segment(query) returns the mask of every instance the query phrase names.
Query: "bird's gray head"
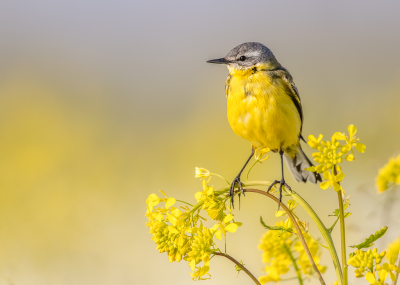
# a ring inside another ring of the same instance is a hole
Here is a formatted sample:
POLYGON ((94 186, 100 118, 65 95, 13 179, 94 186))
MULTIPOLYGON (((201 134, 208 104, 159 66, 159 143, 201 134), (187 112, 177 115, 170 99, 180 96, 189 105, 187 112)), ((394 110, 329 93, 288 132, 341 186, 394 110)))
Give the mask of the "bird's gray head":
POLYGON ((270 70, 275 69, 281 66, 269 48, 260 43, 254 42, 248 42, 240 45, 231 50, 224 58, 217 59, 206 61, 210 63, 223 64, 227 65, 229 70, 247 70, 255 67, 261 70, 270 70))

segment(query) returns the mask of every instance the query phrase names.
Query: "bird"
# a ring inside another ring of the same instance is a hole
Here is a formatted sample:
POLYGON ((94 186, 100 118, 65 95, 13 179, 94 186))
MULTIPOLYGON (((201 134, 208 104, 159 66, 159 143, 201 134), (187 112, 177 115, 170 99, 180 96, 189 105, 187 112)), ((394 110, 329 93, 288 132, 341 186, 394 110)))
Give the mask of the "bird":
POLYGON ((289 71, 280 64, 270 49, 261 43, 255 42, 246 42, 235 47, 224 57, 206 61, 209 63, 226 65, 229 72, 225 86, 225 91, 227 99, 227 115, 230 126, 235 134, 251 142, 252 147, 251 154, 238 174, 231 183, 229 193, 231 200, 232 207, 234 207, 234 201, 235 185, 238 185, 240 200, 240 193, 244 194, 240 176, 257 149, 269 148, 272 152, 280 154, 281 164, 281 179, 273 182, 268 188, 268 193, 275 184, 279 184, 279 197, 278 210, 282 201, 282 187, 292 190, 285 180, 283 162, 284 160, 296 181, 316 183, 321 182, 320 174, 304 170, 313 165, 303 151, 300 144, 300 140, 306 142, 302 136, 303 114, 302 106, 298 90, 289 71))

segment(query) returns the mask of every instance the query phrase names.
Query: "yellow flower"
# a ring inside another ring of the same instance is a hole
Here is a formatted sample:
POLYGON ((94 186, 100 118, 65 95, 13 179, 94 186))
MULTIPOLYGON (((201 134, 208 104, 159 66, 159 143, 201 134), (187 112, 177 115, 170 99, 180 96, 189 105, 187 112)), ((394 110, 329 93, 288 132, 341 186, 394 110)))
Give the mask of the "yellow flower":
POLYGON ((321 139, 322 141, 323 135, 321 134, 317 137, 319 138, 315 138, 313 135, 309 135, 308 137, 308 141, 309 139, 308 144, 309 144, 311 148, 317 149, 320 145, 321 139))
POLYGON ((357 149, 360 153, 364 153, 366 148, 367 147, 363 144, 359 143, 356 142, 360 140, 356 138, 355 135, 357 132, 357 128, 353 125, 349 125, 348 127, 349 137, 348 137, 344 134, 338 132, 334 134, 334 138, 337 140, 345 140, 346 142, 346 146, 348 150, 351 150, 353 147, 357 149))
POLYGON ((378 280, 377 280, 375 276, 375 272, 367 272, 365 276, 365 278, 370 284, 377 285, 384 285, 387 283, 384 283, 385 279, 386 279, 387 273, 385 270, 382 270, 378 272, 379 277, 378 280))
POLYGON ((203 179, 208 178, 210 179, 207 181, 208 183, 211 178, 211 174, 210 171, 206 170, 208 169, 200 168, 196 167, 195 170, 195 178, 199 178, 203 180, 203 179))
POLYGON ((239 222, 234 222, 232 214, 229 214, 221 221, 213 226, 210 230, 211 230, 217 239, 221 240, 222 238, 222 233, 225 237, 227 232, 235 233, 234 232, 243 224, 239 222), (216 229, 220 228, 219 229, 219 230, 216 229))
POLYGON ((263 148, 259 150, 257 149, 255 150, 254 157, 257 161, 261 163, 261 162, 266 160, 270 157, 268 156, 264 157, 266 158, 262 158, 265 154, 269 152, 271 150, 268 148, 263 148), (259 151, 259 152, 257 155, 257 151, 259 151))
POLYGON ((399 254, 400 246, 400 236, 398 239, 389 244, 388 248, 386 249, 387 255, 386 253, 386 258, 390 263, 391 264, 395 264, 399 254))
POLYGON ((332 174, 328 171, 323 172, 324 178, 323 180, 327 180, 321 183, 320 186, 321 189, 325 190, 329 187, 333 187, 336 192, 340 191, 342 188, 339 183, 344 177, 345 176, 343 172, 342 172, 337 175, 332 174))
POLYGON ((195 272, 193 268, 194 273, 190 273, 192 277, 192 280, 206 280, 211 278, 206 278, 203 276, 207 275, 211 277, 212 276, 208 273, 209 269, 209 266, 205 266, 199 267, 201 266, 195 266, 196 271, 195 272))
POLYGON ((396 185, 400 185, 400 155, 396 158, 390 158, 388 163, 382 168, 379 171, 379 173, 376 179, 376 184, 378 191, 378 192, 382 192, 388 189, 392 186, 396 185))
POLYGON ((202 209, 207 211, 207 213, 211 219, 222 221, 225 216, 225 211, 227 208, 225 202, 226 202, 226 198, 215 195, 214 188, 213 186, 208 186, 206 181, 204 179, 203 182, 203 191, 201 192, 197 192, 195 195, 196 200, 199 202, 203 201, 202 209))

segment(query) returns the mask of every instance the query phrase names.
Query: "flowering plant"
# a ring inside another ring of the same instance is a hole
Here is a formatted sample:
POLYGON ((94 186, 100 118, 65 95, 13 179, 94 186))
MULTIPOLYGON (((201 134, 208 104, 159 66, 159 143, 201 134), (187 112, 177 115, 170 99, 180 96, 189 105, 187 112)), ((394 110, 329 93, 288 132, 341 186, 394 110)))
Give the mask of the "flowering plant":
MULTIPOLYGON (((196 204, 192 204, 168 196, 161 190, 163 197, 153 194, 149 195, 146 201, 147 207, 146 215, 148 219, 147 226, 160 253, 166 252, 170 262, 186 261, 191 269, 192 280, 210 279, 210 264, 213 257, 222 256, 234 262, 237 272, 243 271, 257 284, 287 280, 293 278, 298 280, 301 285, 312 277, 317 277, 321 284, 326 284, 322 275, 328 267, 320 263, 320 257, 324 249, 328 249, 338 279, 333 284, 348 285, 347 271, 350 265, 355 268, 354 273, 357 278, 364 278, 370 284, 384 284, 389 277, 396 284, 400 270, 400 239, 390 244, 388 250, 379 253, 376 248, 370 249, 376 240, 386 233, 388 227, 384 227, 369 237, 362 243, 350 247, 357 249, 347 257, 345 238, 345 219, 352 214, 344 211, 350 206, 349 197, 344 198, 345 191, 342 185, 345 175, 340 164, 346 161, 350 162, 355 160, 354 149, 363 154, 367 148, 355 136, 357 129, 352 124, 348 128, 348 135, 337 132, 326 142, 321 134, 317 138, 312 135, 308 137, 309 146, 318 151, 312 154, 316 165, 306 170, 323 174, 324 179, 319 188, 324 190, 331 188, 338 194, 338 209, 334 210, 335 222, 328 229, 309 204, 297 193, 284 188, 286 195, 291 198, 286 204, 281 204, 282 210, 275 212, 277 217, 288 216, 285 221, 280 221, 273 226, 267 226, 260 217, 260 224, 268 230, 260 240, 259 249, 263 252, 262 259, 265 264, 265 274, 257 279, 245 266, 242 261, 238 261, 227 253, 227 237, 236 232, 243 224, 235 220, 234 214, 229 205, 230 198, 229 193, 230 183, 220 175, 201 168, 195 168, 195 177, 202 179, 202 191, 195 193, 196 204), (322 235, 325 244, 309 234, 309 223, 300 220, 295 210, 299 205, 307 212, 322 235), (330 235, 339 221, 340 226, 341 244, 341 263, 338 257, 337 250, 330 235), (221 177, 228 185, 217 190, 209 184, 213 176, 221 177), (217 240, 223 241, 224 246, 221 251, 217 240), (292 271, 296 272, 294 277, 286 277, 292 271), (385 256, 389 262, 382 262, 385 256)), ((377 180, 377 188, 381 192, 400 184, 400 156, 396 159, 392 159, 379 173, 377 180)), ((258 189, 249 188, 256 186, 269 186, 272 182, 264 181, 248 181, 242 183, 245 193, 257 193, 265 196, 280 204, 279 200, 274 195, 258 189)), ((263 157, 270 150, 261 149, 255 152, 256 161, 250 168, 249 173, 256 164, 266 160, 269 156, 263 157)), ((234 195, 240 195, 241 191, 237 190, 234 195)))

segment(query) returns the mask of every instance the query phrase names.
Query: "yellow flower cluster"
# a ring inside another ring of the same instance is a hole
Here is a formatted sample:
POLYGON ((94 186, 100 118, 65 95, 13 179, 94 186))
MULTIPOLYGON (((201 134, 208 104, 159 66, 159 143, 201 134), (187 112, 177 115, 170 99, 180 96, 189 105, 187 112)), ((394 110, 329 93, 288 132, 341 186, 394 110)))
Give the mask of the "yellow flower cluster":
POLYGON ((358 143, 359 139, 355 137, 357 130, 354 125, 349 125, 348 128, 349 136, 347 136, 343 133, 337 132, 332 136, 330 141, 322 141, 323 136, 320 134, 317 139, 312 135, 308 136, 309 141, 308 142, 311 148, 319 150, 312 154, 314 161, 319 164, 306 169, 313 172, 323 173, 324 180, 320 185, 321 188, 325 190, 330 187, 333 187, 335 191, 340 191, 342 188, 339 182, 343 180, 344 175, 339 164, 343 162, 343 160, 352 161, 356 158, 354 158, 353 148, 362 153, 364 153, 366 148, 364 144, 358 143))
POLYGON ((393 264, 385 263, 381 264, 382 260, 386 253, 385 251, 378 253, 376 248, 372 249, 374 250, 369 249, 368 251, 358 250, 350 255, 351 257, 347 263, 356 268, 355 271, 355 276, 358 278, 364 277, 370 284, 383 285, 388 284, 385 281, 388 275, 389 275, 392 280, 396 279, 395 273, 400 272, 400 269, 393 264))
POLYGON ((391 264, 395 264, 396 261, 398 257, 400 248, 400 236, 398 239, 389 244, 389 245, 386 251, 387 252, 386 256, 385 256, 390 263, 391 264))
MULTIPOLYGON (((263 262, 267 264, 264 270, 267 272, 267 275, 259 278, 260 283, 264 284, 268 282, 277 282, 282 280, 281 276, 289 271, 291 267, 298 268, 305 274, 309 275, 313 274, 313 270, 304 249, 299 241, 296 242, 297 236, 289 231, 270 230, 265 233, 260 241, 259 247, 263 252, 262 258, 263 262)), ((318 243, 310 236, 306 234, 305 238, 309 248, 313 256, 317 266, 321 272, 325 271, 326 267, 319 264, 319 258, 321 254, 321 250, 318 243)), ((279 221, 281 222, 276 223, 276 227, 281 228, 287 228, 287 222, 279 221)))
POLYGON ((212 186, 208 186, 205 180, 203 180, 203 192, 197 192, 195 195, 197 202, 203 202, 202 209, 207 211, 208 216, 213 220, 218 220, 220 221, 224 219, 225 215, 225 211, 227 208, 225 203, 227 199, 226 196, 224 199, 221 195, 215 194, 214 187, 212 186))
POLYGON ((376 181, 376 186, 378 190, 378 192, 382 192, 394 185, 400 185, 400 155, 396 158, 390 158, 389 162, 382 168, 379 171, 376 181))
POLYGON ((191 273, 193 279, 205 279, 201 277, 209 272, 210 255, 214 251, 213 247, 214 243, 213 238, 213 233, 210 229, 206 228, 201 225, 197 230, 197 235, 194 236, 191 246, 192 246, 192 250, 188 253, 187 258, 189 265, 195 273, 191 273), (200 263, 201 261, 205 262, 203 267, 196 267, 196 264, 200 263), (197 271, 194 270, 197 269, 197 271))
POLYGON ((186 260, 194 273, 191 273, 193 280, 204 280, 209 273, 209 265, 213 252, 220 252, 213 239, 215 237, 221 240, 223 233, 226 243, 226 236, 227 232, 235 232, 241 223, 233 221, 233 215, 225 213, 226 209, 230 209, 224 205, 228 198, 223 196, 222 193, 215 193, 214 188, 207 185, 205 178, 209 177, 207 169, 200 169, 198 175, 203 181, 203 191, 196 193, 195 197, 198 202, 195 206, 189 204, 192 208, 186 206, 178 208, 174 207, 177 200, 171 197, 169 198, 161 191, 166 198, 160 198, 155 194, 150 194, 146 201, 147 207, 146 215, 148 219, 146 226, 150 228, 150 232, 159 252, 166 252, 170 262, 186 260), (201 210, 205 210, 210 218, 219 221, 211 229, 204 226, 201 220, 206 220, 199 215, 201 210), (156 207, 161 202, 165 202, 164 207, 156 207))
POLYGON ((176 261, 180 262, 182 256, 186 255, 189 249, 189 243, 188 236, 186 233, 190 228, 191 221, 187 210, 184 214, 181 210, 171 206, 175 204, 176 200, 173 198, 165 198, 161 199, 155 194, 151 194, 146 201, 147 207, 146 215, 149 220, 146 226, 150 228, 150 233, 153 234, 152 240, 157 244, 157 248, 160 253, 167 252, 170 262, 176 261), (160 202, 165 202, 165 207, 153 209, 160 202))
POLYGON ((384 251, 379 254, 378 253, 376 248, 371 251, 371 248, 367 251, 359 250, 357 250, 349 260, 348 263, 349 264, 356 268, 355 271, 355 276, 357 277, 361 277, 365 276, 365 273, 369 271, 369 272, 373 272, 377 265, 381 263, 383 257, 385 256, 386 252, 384 251))
MULTIPOLYGON (((281 232, 277 230, 270 230, 263 235, 263 236, 258 247, 263 251, 262 258, 263 262, 267 264, 265 268, 267 275, 259 278, 260 283, 263 284, 273 281, 273 282, 277 282, 281 280, 280 276, 288 272, 290 268, 289 267, 292 261, 288 252, 293 242, 291 238, 293 234, 285 231, 281 232)), ((284 222, 281 221, 276 224, 276 226, 280 227, 284 226, 284 222)))

